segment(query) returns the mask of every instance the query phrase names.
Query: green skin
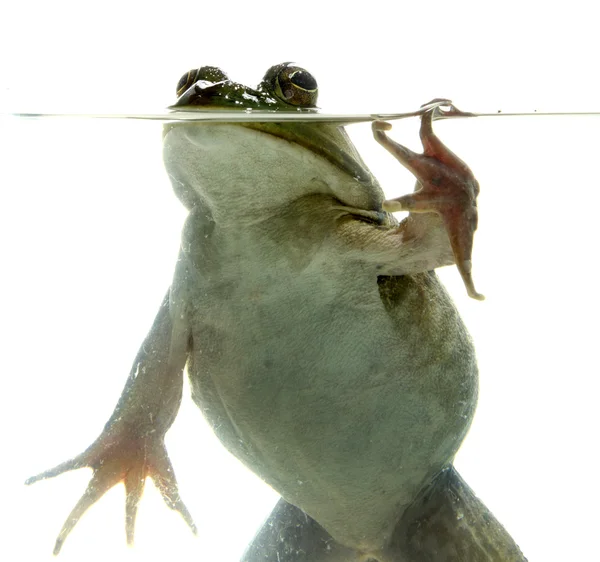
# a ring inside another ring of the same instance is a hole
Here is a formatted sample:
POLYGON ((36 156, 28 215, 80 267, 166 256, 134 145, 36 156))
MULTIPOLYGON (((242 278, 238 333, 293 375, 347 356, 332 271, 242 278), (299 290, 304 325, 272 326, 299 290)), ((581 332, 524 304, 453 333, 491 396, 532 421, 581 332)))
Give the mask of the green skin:
MULTIPOLYGON (((56 543, 55 554, 84 511, 116 483, 125 481, 127 538, 132 543, 136 511, 146 477, 153 478, 169 506, 178 511, 195 531, 193 520, 182 502, 163 439, 178 411, 186 365, 194 399, 226 448, 284 497, 246 554, 244 560, 379 560, 458 560, 467 551, 471 560, 524 560, 512 540, 450 467, 471 422, 477 401, 477 366, 471 341, 456 309, 432 269, 455 262, 442 214, 434 212, 411 213, 400 225, 384 208, 384 194, 341 128, 335 125, 303 123, 202 124, 182 122, 164 126, 164 162, 176 193, 189 211, 172 285, 139 352, 118 405, 99 438, 80 456, 29 479, 29 483, 87 465, 95 470, 87 490, 64 524, 56 543), (469 516, 457 518, 453 510, 460 501, 469 516)), ((229 81, 220 70, 206 67, 181 78, 177 106, 314 111, 317 83, 309 76, 286 64, 271 68, 256 91, 229 81)), ((455 178, 444 196, 474 208, 476 193, 455 178)), ((423 116, 423 144, 435 145, 440 162, 452 155, 431 132, 431 114, 423 116)), ((376 126, 375 136, 406 165, 404 152, 376 126)), ((433 183, 440 186, 438 168, 433 183)))

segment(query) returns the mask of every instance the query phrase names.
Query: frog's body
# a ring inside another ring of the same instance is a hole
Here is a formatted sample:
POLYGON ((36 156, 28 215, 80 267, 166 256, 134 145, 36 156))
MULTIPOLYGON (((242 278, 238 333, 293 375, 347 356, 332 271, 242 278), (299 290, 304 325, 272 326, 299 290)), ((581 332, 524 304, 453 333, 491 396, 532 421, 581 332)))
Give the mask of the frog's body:
MULTIPOLYGON (((434 505, 438 515, 447 486, 430 501, 432 482, 441 482, 470 424, 477 400, 477 371, 473 347, 457 311, 432 270, 453 260, 443 221, 435 214, 412 215, 399 226, 383 208, 384 194, 344 134, 334 125, 250 125, 178 123, 164 127, 164 161, 176 193, 189 210, 173 283, 151 331, 139 352, 124 392, 101 437, 80 456, 36 477, 32 481, 86 465, 95 468, 88 490, 60 532, 56 552, 83 511, 116 482, 124 478, 128 493, 127 514, 128 539, 132 540, 135 515, 145 476, 153 476, 168 503, 194 525, 180 498, 162 439, 176 415, 181 393, 181 375, 186 363, 195 401, 225 446, 292 504, 311 516, 345 553, 387 562, 408 556, 407 541, 398 539, 406 530, 407 516, 412 523, 434 505)), ((291 103, 289 85, 299 86, 301 103, 311 106, 311 80, 280 65, 294 79, 268 89, 269 96, 278 91, 291 103)), ((181 95, 187 104, 195 96, 202 102, 219 87, 212 68, 199 89, 194 86, 181 95)), ((307 526, 303 540, 312 540, 314 552, 305 560, 334 560, 307 526)), ((276 544, 267 552, 253 551, 248 559, 280 559, 276 544)), ((471 560, 496 560, 494 552, 483 550, 483 557, 471 560)), ((443 534, 444 540, 464 540, 452 532, 443 534)), ((471 529, 469 540, 479 543, 481 535, 471 529)))
POLYGON ((381 211, 382 194, 375 182, 367 192, 355 180, 325 160, 276 137, 240 127, 174 127, 165 135, 165 162, 175 183, 195 187, 204 203, 193 208, 184 232, 182 253, 172 293, 190 311, 192 343, 188 367, 194 398, 227 448, 290 501, 317 519, 337 540, 364 551, 385 545, 400 514, 456 451, 472 418, 477 392, 476 362, 470 340, 453 305, 434 274, 378 279, 378 264, 354 251, 339 229, 340 221, 353 217, 350 203, 373 212, 373 218, 389 228, 393 219, 381 211), (363 201, 344 201, 346 193, 364 192, 363 201), (176 171, 194 168, 193 177, 180 178, 176 171), (202 148, 209 144, 218 156, 207 156, 202 148), (226 198, 220 182, 230 174, 226 198), (260 144, 261 153, 245 149, 260 144))

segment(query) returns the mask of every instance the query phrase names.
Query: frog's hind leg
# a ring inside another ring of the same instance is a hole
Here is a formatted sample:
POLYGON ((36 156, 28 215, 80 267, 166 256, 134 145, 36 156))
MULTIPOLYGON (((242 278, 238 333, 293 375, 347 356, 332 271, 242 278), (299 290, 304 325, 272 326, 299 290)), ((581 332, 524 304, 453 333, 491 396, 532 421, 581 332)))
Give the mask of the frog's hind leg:
POLYGON ((426 562, 455 562, 462 560, 473 562, 527 562, 516 543, 504 528, 477 497, 451 465, 441 473, 404 514, 397 525, 389 547, 391 559, 400 561, 411 560, 426 562))
POLYGON ((329 533, 313 519, 298 508, 281 499, 258 532, 242 557, 240 562, 365 562, 371 558, 357 551, 341 545, 331 537, 329 533))
POLYGON ((298 508, 282 500, 275 507, 242 557, 240 562, 460 562, 527 562, 525 558, 510 535, 461 478, 451 465, 441 472, 402 515, 395 528, 389 544, 378 552, 366 553, 343 546, 334 540, 329 533, 314 520, 298 508))

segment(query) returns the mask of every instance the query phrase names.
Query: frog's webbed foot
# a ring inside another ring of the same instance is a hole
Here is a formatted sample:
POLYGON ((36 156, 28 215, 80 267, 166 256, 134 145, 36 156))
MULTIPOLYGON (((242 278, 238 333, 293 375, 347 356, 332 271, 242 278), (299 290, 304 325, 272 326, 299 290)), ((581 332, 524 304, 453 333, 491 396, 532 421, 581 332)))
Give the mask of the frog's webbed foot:
POLYGON ((127 431, 122 431, 118 434, 109 430, 105 433, 83 453, 71 459, 26 480, 27 486, 40 480, 54 477, 66 472, 84 467, 92 467, 93 474, 86 490, 69 515, 59 533, 54 548, 55 556, 59 553, 64 542, 83 514, 111 488, 120 482, 124 482, 126 493, 126 533, 128 545, 133 543, 135 523, 138 505, 142 496, 146 477, 152 477, 166 504, 172 509, 180 513, 195 534, 196 527, 188 510, 180 497, 174 471, 164 444, 163 437, 150 434, 142 437, 126 435, 127 431))
MULTIPOLYGON (((384 202, 383 209, 390 212, 407 211, 414 213, 425 213, 434 212, 441 216, 447 232, 457 267, 470 297, 483 301, 484 297, 476 291, 471 275, 471 258, 474 233, 477 227, 477 212, 476 199, 479 193, 479 185, 473 174, 466 164, 446 147, 433 132, 432 123, 437 108, 423 114, 420 134, 424 149, 423 154, 419 154, 391 140, 384 131, 391 129, 390 123, 377 121, 372 124, 373 133, 376 140, 398 159, 417 178, 418 188, 414 193, 384 202)), ((452 107, 446 114, 459 110, 452 107)))

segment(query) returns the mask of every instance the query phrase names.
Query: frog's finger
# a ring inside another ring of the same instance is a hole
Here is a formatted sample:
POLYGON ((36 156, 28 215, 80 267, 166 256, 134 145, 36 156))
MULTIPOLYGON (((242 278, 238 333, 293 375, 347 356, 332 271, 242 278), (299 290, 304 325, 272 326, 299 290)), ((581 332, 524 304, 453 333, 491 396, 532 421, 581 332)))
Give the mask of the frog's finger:
POLYGON ((435 98, 419 107, 423 108, 431 105, 435 106, 432 109, 432 110, 437 108, 441 106, 447 106, 452 107, 453 105, 452 100, 451 100, 447 98, 435 98))
POLYGON ((112 471, 108 471, 96 470, 88 485, 86 490, 69 515, 60 531, 56 541, 53 553, 55 555, 59 554, 63 544, 70 533, 85 512, 112 487, 119 481, 119 476, 112 471))
POLYGON ((439 209, 443 206, 428 192, 422 189, 412 193, 396 198, 384 201, 382 206, 383 210, 390 212, 407 211, 414 213, 429 213, 434 212, 440 214, 439 209))
POLYGON ((390 129, 389 123, 378 121, 372 123, 372 130, 375 140, 385 148, 404 166, 412 173, 416 176, 418 176, 424 160, 422 155, 418 154, 406 147, 397 143, 387 136, 385 131, 390 129))
POLYGON ((29 478, 25 482, 26 485, 30 485, 41 480, 51 478, 72 470, 75 470, 89 465, 87 455, 83 453, 67 461, 61 463, 52 468, 42 472, 29 478))
POLYGON ((462 262, 457 262, 457 267, 460 273, 464 283, 467 290, 468 295, 473 299, 481 301, 485 300, 485 296, 475 290, 474 283, 471 274, 471 260, 465 260, 462 262))
POLYGON ((471 273, 472 265, 471 259, 474 233, 477 227, 477 210, 475 206, 464 208, 456 206, 448 208, 441 214, 445 224, 457 267, 470 297, 479 300, 485 300, 484 296, 475 290, 474 284, 471 273))
POLYGON ((194 534, 197 534, 197 528, 190 513, 182 500, 178 489, 178 485, 172 465, 166 454, 158 459, 153 468, 151 475, 164 500, 168 507, 178 512, 190 528, 194 534))
POLYGON ((377 120, 372 122, 372 130, 374 133, 378 131, 385 131, 390 130, 392 129, 392 125, 388 122, 380 120, 377 120))
POLYGON ((422 115, 421 120, 420 137, 423 147, 425 155, 432 157, 453 169, 458 170, 464 175, 474 179, 473 174, 465 162, 461 159, 445 145, 433 131, 432 126, 432 122, 434 118, 434 111, 430 111, 422 115))
POLYGON ((142 496, 145 485, 145 480, 146 476, 144 467, 136 466, 135 469, 128 472, 124 480, 126 492, 126 532, 127 544, 131 546, 134 542, 134 538, 135 524, 138 506, 142 496))

